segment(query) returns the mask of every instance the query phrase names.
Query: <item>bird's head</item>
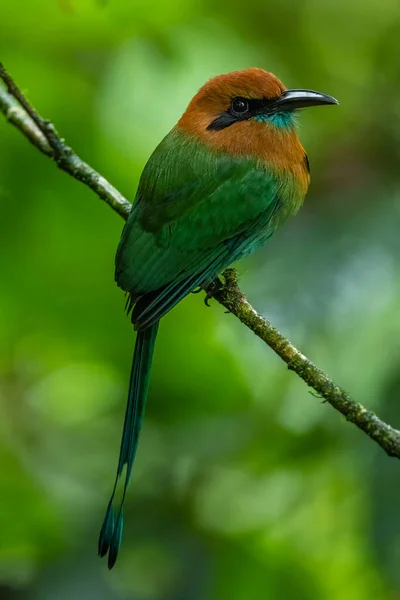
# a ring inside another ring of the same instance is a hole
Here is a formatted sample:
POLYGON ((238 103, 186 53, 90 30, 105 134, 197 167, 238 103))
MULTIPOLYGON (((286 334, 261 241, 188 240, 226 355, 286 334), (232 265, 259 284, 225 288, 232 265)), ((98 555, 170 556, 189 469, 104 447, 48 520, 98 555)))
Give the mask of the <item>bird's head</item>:
POLYGON ((236 153, 260 154, 260 145, 265 145, 267 139, 280 138, 286 133, 294 134, 294 115, 297 109, 311 106, 337 104, 336 99, 323 93, 301 89, 288 90, 275 75, 260 68, 250 68, 245 70, 219 75, 208 81, 193 98, 178 124, 179 127, 201 139, 215 148, 236 153))

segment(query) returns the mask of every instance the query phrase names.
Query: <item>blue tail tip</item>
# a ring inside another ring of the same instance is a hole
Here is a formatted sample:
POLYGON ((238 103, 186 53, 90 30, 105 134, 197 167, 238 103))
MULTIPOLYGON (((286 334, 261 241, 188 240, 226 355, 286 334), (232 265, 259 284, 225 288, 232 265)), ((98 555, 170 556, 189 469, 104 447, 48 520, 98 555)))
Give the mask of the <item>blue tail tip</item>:
POLYGON ((102 558, 108 554, 108 568, 111 570, 114 566, 116 562, 122 538, 123 527, 124 521, 122 508, 120 509, 117 520, 115 518, 115 514, 111 502, 110 503, 107 508, 107 509, 99 536, 98 549, 98 555, 102 558))
POLYGON ((118 516, 113 535, 110 544, 108 552, 108 568, 111 570, 114 566, 116 562, 118 555, 119 549, 121 545, 123 528, 124 522, 123 513, 121 508, 118 516))
POLYGON ((111 502, 110 502, 107 508, 106 512, 101 529, 99 537, 98 546, 98 553, 100 557, 104 557, 109 550, 114 535, 115 527, 115 517, 113 508, 111 502))

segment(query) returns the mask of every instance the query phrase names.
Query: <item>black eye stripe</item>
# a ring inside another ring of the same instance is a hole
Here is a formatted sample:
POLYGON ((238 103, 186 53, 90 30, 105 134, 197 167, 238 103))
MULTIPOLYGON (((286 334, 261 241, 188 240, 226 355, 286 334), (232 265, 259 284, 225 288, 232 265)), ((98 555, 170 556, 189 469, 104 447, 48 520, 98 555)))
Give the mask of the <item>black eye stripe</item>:
POLYGON ((270 99, 266 98, 260 99, 251 99, 240 97, 232 98, 232 102, 225 112, 220 115, 208 125, 207 130, 213 130, 218 131, 230 126, 237 122, 250 119, 260 114, 265 114, 269 108, 272 109, 275 101, 275 99, 270 99), (246 105, 246 110, 243 112, 239 112, 234 109, 239 107, 239 102, 244 102, 246 105), (233 103, 237 103, 235 107, 233 103))
POLYGON ((227 111, 215 119, 207 126, 207 130, 219 131, 226 128, 243 119, 239 119, 232 115, 230 115, 227 111))

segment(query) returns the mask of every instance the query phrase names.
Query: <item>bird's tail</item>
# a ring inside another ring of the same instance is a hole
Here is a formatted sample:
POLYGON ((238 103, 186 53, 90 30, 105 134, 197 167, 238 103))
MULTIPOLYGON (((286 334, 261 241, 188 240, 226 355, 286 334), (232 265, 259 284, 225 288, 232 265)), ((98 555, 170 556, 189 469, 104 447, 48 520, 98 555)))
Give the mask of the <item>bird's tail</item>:
POLYGON ((138 444, 138 440, 146 404, 152 359, 159 322, 157 321, 149 327, 138 332, 135 347, 131 372, 129 391, 122 436, 116 479, 100 533, 98 550, 101 558, 108 553, 108 565, 110 569, 114 566, 118 553, 121 541, 123 526, 123 505, 138 444), (125 464, 126 466, 125 478, 121 501, 117 513, 114 509, 113 504, 118 482, 122 474, 125 464))

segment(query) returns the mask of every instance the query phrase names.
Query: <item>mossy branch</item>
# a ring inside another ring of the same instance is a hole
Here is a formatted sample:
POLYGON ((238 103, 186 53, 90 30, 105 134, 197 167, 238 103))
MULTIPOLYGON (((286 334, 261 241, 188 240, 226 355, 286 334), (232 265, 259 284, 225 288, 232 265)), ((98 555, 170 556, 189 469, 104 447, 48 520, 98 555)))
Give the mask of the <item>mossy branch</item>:
MULTIPOLYGON (((301 378, 334 408, 381 446, 389 456, 400 458, 400 432, 381 420, 376 415, 354 400, 304 355, 267 320, 257 313, 247 300, 238 285, 235 269, 228 269, 223 273, 224 285, 218 279, 207 288, 207 295, 215 299, 263 341, 301 378)), ((0 62, 0 78, 6 86, 0 86, 0 110, 8 121, 18 129, 41 152, 55 161, 58 167, 86 185, 123 218, 127 219, 131 205, 109 182, 86 163, 67 145, 50 122, 42 118, 25 97, 0 62)))

